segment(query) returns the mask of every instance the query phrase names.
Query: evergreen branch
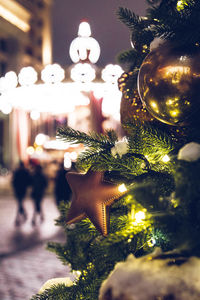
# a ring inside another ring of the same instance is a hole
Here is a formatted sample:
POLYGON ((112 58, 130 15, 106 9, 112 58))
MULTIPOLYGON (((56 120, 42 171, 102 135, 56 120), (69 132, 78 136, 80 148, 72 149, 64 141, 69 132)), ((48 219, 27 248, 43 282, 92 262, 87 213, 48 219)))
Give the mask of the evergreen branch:
POLYGON ((83 170, 88 170, 93 164, 94 166, 96 162, 103 153, 104 155, 107 151, 106 150, 98 151, 98 153, 96 149, 86 149, 86 150, 81 152, 77 160, 76 164, 78 169, 83 170))
POLYGON ((71 142, 73 144, 78 144, 82 143, 86 146, 97 148, 108 148, 113 147, 117 137, 116 136, 112 130, 108 131, 107 130, 107 135, 99 134, 93 132, 89 134, 75 130, 69 127, 60 127, 62 128, 58 128, 57 134, 58 138, 67 142, 71 142))
POLYGON ((162 38, 173 41, 173 44, 179 46, 190 44, 194 44, 200 41, 200 30, 197 25, 200 21, 200 5, 199 1, 188 0, 183 9, 177 10, 177 1, 162 1, 160 5, 152 8, 148 10, 148 17, 153 20, 158 20, 155 24, 152 29, 154 36, 162 36, 162 38), (166 11, 168 12, 166 15, 166 11))
POLYGON ((135 26, 139 26, 140 19, 139 16, 138 16, 128 9, 127 8, 119 7, 118 12, 117 10, 117 15, 120 20, 128 27, 131 31, 134 30, 135 26))
POLYGON ((130 61, 133 65, 135 61, 136 62, 138 58, 138 53, 134 50, 130 49, 132 50, 128 50, 124 52, 119 53, 118 57, 117 55, 117 61, 118 59, 119 63, 130 63, 130 61))
POLYGON ((52 285, 52 287, 48 289, 46 289, 43 293, 34 295, 30 300, 56 300, 54 299, 59 300, 67 299, 70 300, 75 300, 78 298, 73 298, 69 295, 71 294, 70 291, 72 291, 72 287, 67 287, 63 284, 59 284, 57 285, 52 285), (69 292, 67 291, 68 289, 69 291, 69 292))
POLYGON ((123 125, 129 132, 129 142, 130 146, 134 151, 136 146, 136 152, 143 150, 142 149, 143 147, 144 151, 141 152, 145 155, 145 151, 144 146, 146 145, 148 149, 150 145, 151 148, 154 144, 156 148, 166 152, 166 151, 170 151, 174 150, 175 146, 170 135, 165 131, 159 128, 151 123, 147 122, 143 123, 143 124, 138 121, 134 122, 133 120, 131 123, 127 123, 123 125))
POLYGON ((108 136, 110 142, 112 142, 114 144, 118 139, 118 137, 115 131, 113 130, 106 130, 105 133, 106 136, 108 136))
POLYGON ((149 5, 153 5, 153 6, 158 4, 162 1, 160 0, 146 0, 149 5))
POLYGON ((132 180, 137 176, 145 172, 147 172, 149 165, 146 161, 143 155, 134 153, 128 153, 124 155, 121 157, 114 157, 110 154, 106 153, 104 154, 99 156, 95 161, 93 165, 91 166, 93 170, 100 171, 110 170, 108 171, 113 172, 111 171, 119 172, 119 178, 124 178, 124 177, 130 180, 132 179, 132 180), (141 163, 144 163, 144 165, 141 169, 141 163))

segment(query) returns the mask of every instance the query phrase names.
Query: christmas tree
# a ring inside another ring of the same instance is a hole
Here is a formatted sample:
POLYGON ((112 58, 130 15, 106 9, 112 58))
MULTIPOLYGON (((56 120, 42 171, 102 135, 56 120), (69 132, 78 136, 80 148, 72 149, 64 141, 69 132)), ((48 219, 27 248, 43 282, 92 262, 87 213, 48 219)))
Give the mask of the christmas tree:
POLYGON ((79 173, 69 173, 67 177, 73 193, 71 204, 62 203, 60 207, 60 217, 56 224, 64 227, 66 234, 66 244, 49 243, 48 248, 55 253, 64 264, 70 264, 71 268, 77 275, 73 282, 66 279, 46 286, 31 299, 104 300, 154 300, 195 300, 200 299, 200 237, 200 139, 199 135, 200 85, 200 0, 148 0, 149 8, 145 17, 140 17, 126 8, 119 8, 118 15, 122 22, 130 28, 132 49, 119 55, 119 60, 128 69, 119 79, 119 88, 122 92, 121 113, 121 122, 126 136, 120 140, 112 129, 102 134, 93 133, 88 134, 69 128, 58 128, 58 136, 63 140, 77 144, 81 143, 85 145, 85 149, 78 158, 76 165, 79 173))

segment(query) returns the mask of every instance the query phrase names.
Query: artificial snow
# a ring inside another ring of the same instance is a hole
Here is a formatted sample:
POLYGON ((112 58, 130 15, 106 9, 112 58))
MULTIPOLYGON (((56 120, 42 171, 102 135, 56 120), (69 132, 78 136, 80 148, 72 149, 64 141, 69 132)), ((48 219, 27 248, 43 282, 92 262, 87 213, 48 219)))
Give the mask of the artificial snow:
POLYGON ((108 299, 116 300, 118 299, 129 300, 140 300, 161 299, 165 296, 174 296, 173 300, 200 300, 200 259, 196 257, 191 257, 184 263, 179 266, 174 264, 169 264, 173 259, 157 259, 156 257, 162 250, 156 249, 152 254, 139 258, 135 258, 132 254, 128 256, 127 260, 124 262, 117 263, 114 269, 109 276, 103 283, 100 290, 99 300, 105 300, 106 294, 110 289, 112 297, 108 299))
POLYGON ((121 157, 128 152, 128 142, 125 136, 121 141, 119 141, 115 142, 115 146, 111 148, 111 152, 112 156, 116 157, 117 155, 117 154, 121 157))
POLYGON ((73 285, 73 281, 68 277, 64 277, 66 278, 54 278, 50 279, 44 283, 44 285, 40 288, 39 293, 43 293, 46 289, 52 288, 51 287, 59 284, 63 284, 67 286, 71 286, 73 285))
POLYGON ((198 160, 200 157, 200 144, 193 142, 191 142, 185 145, 179 150, 178 155, 178 159, 180 160, 184 160, 190 162, 198 160))

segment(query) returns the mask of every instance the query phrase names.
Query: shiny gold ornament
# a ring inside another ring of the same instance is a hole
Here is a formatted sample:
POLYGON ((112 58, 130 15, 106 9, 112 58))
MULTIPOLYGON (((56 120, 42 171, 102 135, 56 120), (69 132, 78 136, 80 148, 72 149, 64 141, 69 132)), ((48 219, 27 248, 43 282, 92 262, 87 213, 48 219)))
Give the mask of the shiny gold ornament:
POLYGON ((122 124, 130 123, 133 121, 138 121, 142 122, 147 121, 153 121, 154 119, 152 115, 144 108, 144 106, 140 100, 140 99, 136 86, 136 78, 137 78, 134 72, 130 72, 126 73, 126 72, 122 74, 122 76, 118 79, 118 83, 119 89, 122 93, 121 105, 120 109, 121 121, 122 124))
POLYGON ((200 104, 200 48, 197 46, 173 48, 168 41, 154 50, 146 57, 140 69, 138 77, 138 89, 140 97, 143 103, 152 116, 153 116, 162 122, 172 125, 177 125, 182 126, 196 122, 199 118, 200 104))
POLYGON ((108 234, 109 216, 108 218, 109 213, 108 209, 110 205, 124 193, 118 190, 118 186, 108 183, 103 180, 104 172, 96 172, 89 170, 86 174, 82 174, 76 173, 71 172, 67 173, 67 179, 70 186, 72 190, 72 202, 66 220, 67 224, 70 224, 78 222, 85 218, 89 218, 94 225, 100 232, 104 236, 108 234))

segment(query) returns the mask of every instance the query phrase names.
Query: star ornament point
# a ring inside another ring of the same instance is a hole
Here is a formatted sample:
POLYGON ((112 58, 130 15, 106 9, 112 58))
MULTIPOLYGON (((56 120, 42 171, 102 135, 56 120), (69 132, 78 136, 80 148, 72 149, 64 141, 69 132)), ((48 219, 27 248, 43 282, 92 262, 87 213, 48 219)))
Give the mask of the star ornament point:
POLYGON ((109 207, 113 202, 124 194, 124 192, 120 192, 117 185, 116 185, 103 181, 104 172, 95 171, 89 170, 86 174, 76 173, 69 172, 66 176, 69 184, 72 190, 72 197, 71 206, 68 212, 66 220, 67 224, 70 224, 78 222, 85 218, 89 218, 90 220, 101 234, 105 236, 108 234, 109 218, 109 207))

